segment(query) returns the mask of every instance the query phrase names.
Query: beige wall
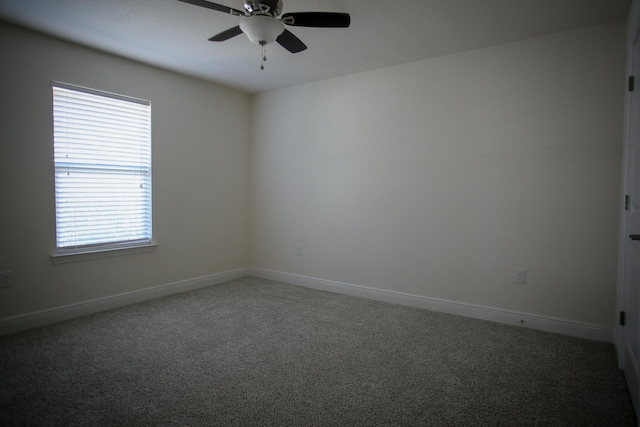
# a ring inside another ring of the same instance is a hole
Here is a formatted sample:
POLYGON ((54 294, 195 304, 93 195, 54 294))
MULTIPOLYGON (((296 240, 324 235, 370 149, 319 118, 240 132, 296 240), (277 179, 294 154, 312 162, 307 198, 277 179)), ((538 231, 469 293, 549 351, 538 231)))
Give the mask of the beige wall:
POLYGON ((625 22, 619 22, 258 94, 252 102, 251 193, 251 264, 255 267, 317 278, 608 326, 614 325, 617 247, 625 76, 625 22), (527 268, 527 284, 513 285, 514 267, 527 268), (294 246, 303 244, 303 256, 295 256, 294 246))
POLYGON ((264 93, 254 97, 0 24, 0 48, 5 58, 0 69, 0 129, 0 270, 12 270, 14 287, 0 290, 0 319, 250 266, 425 296, 604 325, 613 326, 623 119, 625 24, 618 22, 264 93), (160 245, 156 252, 57 265, 48 260, 56 247, 51 129, 51 80, 56 80, 151 100, 153 113, 153 236, 160 245), (513 268, 527 267, 527 285, 513 285, 513 268), (303 256, 294 256, 296 244, 303 244, 303 256))
POLYGON ((0 271, 9 270, 13 272, 14 287, 0 290, 0 318, 66 305, 249 266, 248 157, 249 132, 245 123, 250 110, 250 98, 245 94, 62 42, 0 23, 0 51, 3 57, 0 73, 0 128, 2 132, 0 145, 0 271), (159 246, 156 252, 55 265, 48 259, 55 249, 54 178, 52 158, 51 80, 61 81, 150 100, 152 107, 153 167, 153 235, 159 246))

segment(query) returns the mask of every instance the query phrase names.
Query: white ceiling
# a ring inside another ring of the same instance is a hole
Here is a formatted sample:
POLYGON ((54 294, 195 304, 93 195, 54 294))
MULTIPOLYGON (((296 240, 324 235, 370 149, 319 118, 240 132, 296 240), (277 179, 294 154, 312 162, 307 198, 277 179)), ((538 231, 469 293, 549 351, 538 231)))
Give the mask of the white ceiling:
MULTIPOLYGON (((345 12, 351 14, 351 26, 346 29, 287 27, 308 46, 308 50, 293 55, 277 44, 268 45, 266 69, 260 72, 261 49, 242 35, 221 43, 207 41, 209 37, 238 24, 240 18, 173 0, 0 0, 0 18, 36 30, 98 49, 228 86, 252 93, 409 62, 626 18, 632 0, 284 0, 284 12, 320 11, 345 12)), ((243 10, 243 0, 218 0, 217 3, 243 10)))

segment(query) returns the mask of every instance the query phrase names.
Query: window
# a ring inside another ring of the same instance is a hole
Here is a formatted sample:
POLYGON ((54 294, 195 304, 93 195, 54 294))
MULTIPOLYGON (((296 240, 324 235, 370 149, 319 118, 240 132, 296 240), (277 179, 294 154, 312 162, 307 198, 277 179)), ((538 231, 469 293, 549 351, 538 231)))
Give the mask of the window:
POLYGON ((151 245, 151 155, 150 102, 55 82, 53 86, 53 101, 56 229, 57 253, 54 257, 71 253, 92 252, 147 245, 151 245))

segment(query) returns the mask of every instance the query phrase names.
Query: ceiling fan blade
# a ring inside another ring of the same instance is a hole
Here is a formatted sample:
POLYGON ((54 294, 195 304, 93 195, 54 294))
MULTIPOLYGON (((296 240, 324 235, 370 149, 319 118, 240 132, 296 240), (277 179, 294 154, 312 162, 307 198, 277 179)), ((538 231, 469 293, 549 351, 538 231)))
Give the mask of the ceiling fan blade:
POLYGON ((179 1, 190 4, 207 8, 225 13, 232 14, 244 17, 245 13, 239 10, 222 5, 221 5, 204 0, 177 0, 179 1))
POLYGON ((239 26, 236 26, 220 33, 215 35, 208 39, 210 41, 221 42, 232 38, 240 34, 242 34, 242 31, 239 26))
POLYGON ((344 28, 350 26, 350 15, 346 13, 320 12, 301 12, 297 13, 291 13, 283 14, 281 19, 285 24, 294 26, 313 27, 344 28))
POLYGON ((280 45, 292 53, 297 53, 307 49, 307 46, 297 37, 289 31, 285 29, 284 31, 276 40, 280 45))

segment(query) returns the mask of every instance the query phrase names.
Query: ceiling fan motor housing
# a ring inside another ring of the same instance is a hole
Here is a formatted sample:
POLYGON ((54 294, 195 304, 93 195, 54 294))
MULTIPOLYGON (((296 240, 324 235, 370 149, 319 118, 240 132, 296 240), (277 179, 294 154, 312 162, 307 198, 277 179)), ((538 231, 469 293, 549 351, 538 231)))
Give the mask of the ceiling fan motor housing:
POLYGON ((251 14, 265 14, 269 16, 275 17, 279 16, 282 11, 283 5, 283 0, 245 0, 244 8, 251 14))

